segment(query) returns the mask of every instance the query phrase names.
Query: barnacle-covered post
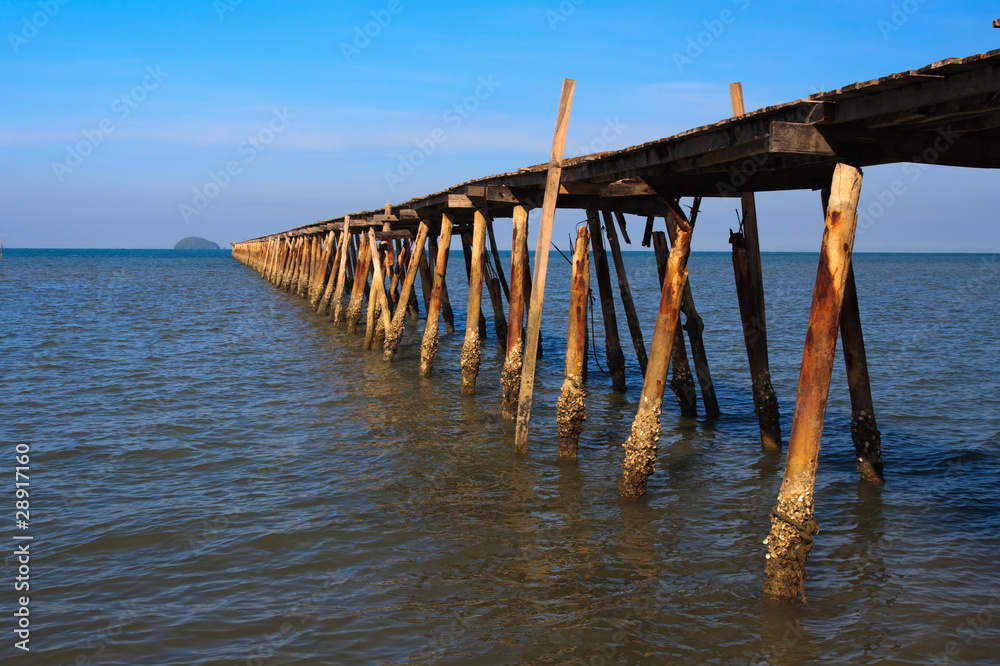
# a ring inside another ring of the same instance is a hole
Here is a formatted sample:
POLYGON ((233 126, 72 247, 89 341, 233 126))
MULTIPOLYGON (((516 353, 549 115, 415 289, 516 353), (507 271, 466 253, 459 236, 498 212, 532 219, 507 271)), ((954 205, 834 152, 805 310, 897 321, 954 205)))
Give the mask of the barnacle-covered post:
POLYGON ((465 337, 461 358, 462 374, 461 394, 466 395, 474 395, 481 357, 480 335, 482 323, 481 305, 483 285, 483 266, 486 230, 486 217, 477 209, 474 214, 474 230, 471 245, 469 272, 469 290, 465 337))
POLYGON ((422 221, 419 225, 415 241, 412 245, 412 251, 400 294, 391 324, 387 329, 383 356, 385 361, 391 361, 396 353, 403 330, 406 313, 406 305, 410 299, 418 272, 418 267, 422 258, 422 252, 428 232, 428 226, 422 221))
POLYGON ((577 458, 578 442, 585 416, 586 394, 584 390, 582 377, 584 361, 586 356, 587 300, 589 294, 590 272, 588 245, 588 231, 586 227, 580 226, 572 262, 572 270, 565 374, 560 396, 557 402, 558 448, 558 457, 568 459, 577 458))
POLYGON ((452 221, 446 212, 442 217, 440 228, 440 245, 430 244, 437 249, 435 262, 433 267, 434 277, 430 303, 427 308, 427 315, 421 348, 420 376, 425 378, 430 376, 438 346, 438 331, 449 251, 451 241, 452 221))
POLYGON ((687 265, 693 226, 672 199, 666 199, 674 213, 676 237, 669 256, 651 346, 651 351, 637 413, 628 439, 625 443, 626 454, 622 466, 623 472, 619 480, 619 494, 624 497, 636 498, 644 495, 648 478, 654 470, 658 443, 661 432, 660 415, 668 368, 678 324, 681 303, 687 278, 687 265))
POLYGON ((818 459, 840 320, 857 221, 857 208, 862 180, 861 170, 845 164, 837 164, 833 175, 817 274, 805 343, 783 481, 776 506, 772 509, 771 530, 766 542, 768 546, 764 591, 766 595, 785 598, 804 597, 805 562, 813 547, 813 534, 820 528, 814 517, 814 490, 818 459))
POLYGON ((512 419, 516 417, 521 378, 521 370, 523 351, 523 326, 526 294, 525 283, 528 269, 527 248, 527 227, 528 213, 524 207, 516 206, 513 211, 513 220, 511 274, 506 356, 501 378, 503 394, 502 405, 503 418, 512 419))

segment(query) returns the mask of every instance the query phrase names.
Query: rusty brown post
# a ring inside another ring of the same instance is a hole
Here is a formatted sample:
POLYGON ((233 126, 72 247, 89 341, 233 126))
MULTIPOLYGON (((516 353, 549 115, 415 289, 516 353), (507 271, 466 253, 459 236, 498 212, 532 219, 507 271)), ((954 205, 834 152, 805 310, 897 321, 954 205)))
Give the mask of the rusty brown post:
POLYGON ((654 472, 658 441, 661 433, 660 415, 667 373, 676 334, 681 303, 687 278, 687 264, 693 227, 673 200, 667 199, 674 211, 676 227, 676 239, 669 257, 651 345, 651 352, 637 412, 628 440, 624 444, 626 454, 622 465, 623 473, 619 480, 619 495, 630 498, 641 497, 645 492, 648 477, 654 472))
POLYGON ((589 293, 590 271, 588 245, 588 229, 582 225, 579 230, 572 262, 572 271, 565 374, 560 396, 557 403, 558 443, 558 458, 572 459, 577 457, 578 443, 586 413, 585 409, 586 395, 583 386, 582 372, 586 353, 587 301, 589 293))
POLYGON ((428 226, 422 221, 419 225, 415 241, 412 246, 413 252, 410 257, 408 269, 405 275, 399 298, 391 324, 387 329, 383 357, 387 361, 391 361, 397 350, 404 326, 404 321, 406 314, 406 308, 405 304, 409 302, 418 272, 418 266, 422 257, 422 251, 428 232, 428 226))
POLYGON ((356 333, 362 310, 362 304, 367 277, 372 261, 369 245, 359 235, 359 242, 358 255, 351 298, 346 311, 345 317, 348 333, 356 333))
MULTIPOLYGON (((671 388, 675 395, 682 415, 693 418, 697 416, 697 395, 695 387, 695 381, 687 357, 682 329, 678 321, 671 357, 672 377, 670 383, 671 388)), ((665 233, 661 231, 651 232, 651 240, 656 256, 660 287, 662 291, 668 262, 669 250, 665 233)))
POLYGON ((436 259, 434 265, 434 281, 430 303, 427 309, 427 316, 421 347, 420 376, 426 378, 430 376, 438 346, 438 336, 439 318, 442 308, 442 301, 451 239, 452 221, 446 212, 442 216, 440 232, 440 246, 436 242, 431 244, 436 250, 436 259))
MULTIPOLYGON (((777 451, 781 450, 781 433, 778 401, 772 386, 769 369, 766 329, 763 304, 759 299, 762 291, 748 240, 742 232, 731 232, 732 259, 745 345, 751 375, 753 401, 758 419, 761 445, 764 450, 777 451)), ((748 229, 745 222, 754 216, 744 201, 744 229, 748 229)))
POLYGON ((462 379, 461 394, 466 395, 474 395, 481 357, 480 339, 481 317, 481 306, 483 283, 483 266, 486 230, 486 218, 477 209, 474 213, 474 231, 470 251, 469 292, 464 345, 461 355, 462 379))
POLYGON ((772 510, 770 536, 764 541, 768 546, 764 593, 769 596, 793 599, 800 595, 804 598, 805 562, 814 545, 812 535, 820 528, 814 517, 814 489, 820 447, 844 294, 857 220, 857 209, 862 179, 861 170, 845 164, 837 164, 833 175, 830 199, 825 218, 825 227, 804 349, 783 481, 776 506, 772 510))
POLYGON ((592 250, 594 257, 594 267, 598 283, 604 324, 607 362, 612 378, 612 383, 614 390, 622 392, 626 390, 624 355, 620 345, 615 309, 614 294, 611 286, 608 262, 602 239, 601 224, 598 212, 592 208, 586 212, 592 244, 592 250))
POLYGON ((523 352, 523 325, 525 306, 525 279, 527 275, 527 225, 528 213, 524 207, 516 206, 513 211, 513 222, 511 272, 506 358, 501 378, 503 392, 502 411, 503 418, 512 419, 516 417, 521 378, 521 368, 523 352))

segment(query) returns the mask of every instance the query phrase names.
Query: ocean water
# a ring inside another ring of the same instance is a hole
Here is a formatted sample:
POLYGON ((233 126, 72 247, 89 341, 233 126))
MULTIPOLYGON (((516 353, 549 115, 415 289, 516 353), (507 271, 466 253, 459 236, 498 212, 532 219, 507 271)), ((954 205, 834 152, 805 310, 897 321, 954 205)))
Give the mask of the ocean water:
MULTIPOLYGON (((779 488, 785 456, 760 452, 729 255, 697 252, 690 260, 690 277, 723 415, 715 420, 681 418, 668 392, 658 464, 644 500, 622 502, 614 490, 641 382, 622 312, 618 324, 629 364, 628 392, 614 393, 606 372, 600 311, 595 312, 587 413, 578 462, 556 460, 555 407, 563 369, 569 269, 557 254, 551 257, 528 456, 513 455, 513 425, 499 418, 501 356, 490 323, 476 397, 459 395, 464 296, 461 253, 452 253, 449 287, 459 333, 443 337, 431 380, 418 378, 420 327, 409 322, 394 363, 361 349, 362 335, 349 335, 223 252, 6 250, 0 264, 0 495, 7 504, 0 564, 0 662, 40 664, 618 664, 999 663, 1000 659, 1000 398, 996 369, 1000 348, 1000 264, 996 255, 855 255, 855 264, 876 412, 882 434, 887 485, 877 489, 858 482, 849 430, 850 410, 843 365, 835 365, 816 495, 820 531, 809 563, 808 604, 778 604, 761 599, 768 516, 779 488), (26 530, 14 525, 17 448, 30 451, 30 521, 26 530), (17 536, 30 536, 30 591, 15 591, 17 536), (30 596, 30 655, 15 647, 19 596, 30 596)), ((787 439, 817 258, 809 254, 764 254, 771 367, 787 439)), ((636 252, 627 261, 648 345, 658 296, 653 255, 636 252)))

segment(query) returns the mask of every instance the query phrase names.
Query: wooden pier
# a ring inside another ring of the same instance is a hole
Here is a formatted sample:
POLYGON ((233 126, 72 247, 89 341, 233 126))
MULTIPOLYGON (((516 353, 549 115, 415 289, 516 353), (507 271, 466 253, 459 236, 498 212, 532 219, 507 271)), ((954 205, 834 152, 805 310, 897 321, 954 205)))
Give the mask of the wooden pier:
POLYGON ((767 543, 764 592, 771 597, 804 598, 805 563, 815 543, 814 491, 819 450, 838 333, 842 337, 852 408, 851 428, 860 478, 869 483, 884 484, 880 438, 871 397, 858 301, 851 261, 863 167, 902 162, 985 168, 1000 168, 1000 51, 952 59, 745 114, 740 86, 732 84, 733 118, 626 149, 563 160, 562 155, 573 95, 573 81, 564 85, 550 162, 471 181, 403 203, 313 223, 233 245, 233 255, 279 287, 304 297, 318 314, 357 332, 367 297, 364 349, 381 348, 386 361, 392 361, 408 316, 417 313, 416 278, 420 278, 426 314, 420 358, 420 376, 431 377, 435 363, 461 363, 463 394, 474 394, 479 367, 484 284, 505 354, 502 415, 517 419, 516 450, 525 454, 552 221, 556 208, 585 210, 588 224, 579 230, 574 257, 566 370, 558 411, 559 441, 552 454, 574 459, 585 410, 586 384, 582 357, 586 336, 585 299, 590 276, 589 245, 600 294, 613 388, 627 390, 606 243, 610 250, 632 343, 644 376, 639 407, 625 449, 618 493, 627 498, 642 497, 655 466, 668 368, 673 365, 672 389, 684 414, 697 413, 696 376, 707 418, 720 414, 686 264, 702 197, 734 197, 742 204, 742 226, 732 236, 734 275, 763 450, 781 449, 779 406, 770 382, 765 311, 765 278, 761 269, 757 220, 753 192, 804 189, 821 192, 825 223, 797 393, 788 443, 787 461, 767 543), (623 222, 625 213, 646 218, 640 244, 657 250, 662 294, 647 353, 641 321, 632 305, 631 290, 623 269, 619 231, 626 244, 633 243, 623 222), (441 318, 448 334, 454 329, 446 282, 452 236, 463 239, 470 290, 461 359, 436 359, 441 318), (528 211, 542 207, 534 276, 528 275, 526 242, 528 211), (495 222, 511 218, 512 258, 508 277, 496 251, 495 222), (681 197, 695 197, 689 216, 680 205, 681 197))

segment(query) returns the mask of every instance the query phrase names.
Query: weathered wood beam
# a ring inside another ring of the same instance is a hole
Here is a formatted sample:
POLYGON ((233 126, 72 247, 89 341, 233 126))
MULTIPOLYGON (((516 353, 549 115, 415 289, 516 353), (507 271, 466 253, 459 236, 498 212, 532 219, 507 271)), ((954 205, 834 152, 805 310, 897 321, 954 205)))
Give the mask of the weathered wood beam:
POLYGON ((330 309, 332 312, 334 325, 339 325, 343 317, 343 294, 347 278, 347 269, 350 252, 352 248, 352 240, 350 234, 350 219, 349 216, 345 219, 345 223, 341 235, 341 251, 339 257, 339 261, 337 275, 337 280, 332 299, 330 309))
POLYGON ((766 595, 791 599, 804 594, 805 562, 814 545, 812 536, 819 528, 814 516, 814 492, 819 453, 845 288, 857 221, 857 209, 863 176, 857 168, 840 163, 834 174, 825 220, 825 227, 802 361, 783 481, 776 506, 772 510, 771 533, 765 542, 768 546, 764 591, 766 595))
POLYGON ((562 162, 575 84, 573 79, 565 79, 563 86, 552 145, 535 256, 535 273, 528 319, 528 328, 522 368, 521 384, 516 422, 515 453, 526 454, 533 391, 536 359, 540 336, 540 322, 543 302, 549 250, 562 170, 562 162))

